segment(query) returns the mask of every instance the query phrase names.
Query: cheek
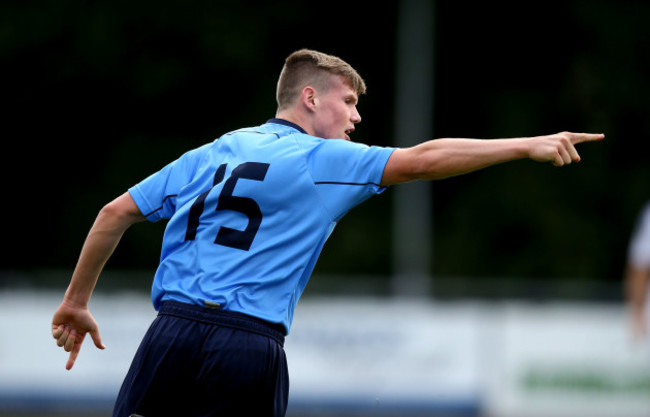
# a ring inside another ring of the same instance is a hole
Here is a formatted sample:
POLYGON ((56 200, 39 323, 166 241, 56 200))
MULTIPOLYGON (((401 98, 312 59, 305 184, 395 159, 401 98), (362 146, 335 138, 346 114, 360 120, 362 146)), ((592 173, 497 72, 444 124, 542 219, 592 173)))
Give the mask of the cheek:
POLYGON ((349 117, 346 111, 335 106, 331 106, 326 112, 321 113, 318 119, 318 129, 316 130, 320 132, 319 136, 325 138, 340 138, 348 123, 349 117))
POLYGON ((320 130, 324 133, 324 137, 329 138, 332 133, 337 129, 337 120, 332 113, 326 113, 328 114, 323 114, 319 121, 319 126, 320 130))

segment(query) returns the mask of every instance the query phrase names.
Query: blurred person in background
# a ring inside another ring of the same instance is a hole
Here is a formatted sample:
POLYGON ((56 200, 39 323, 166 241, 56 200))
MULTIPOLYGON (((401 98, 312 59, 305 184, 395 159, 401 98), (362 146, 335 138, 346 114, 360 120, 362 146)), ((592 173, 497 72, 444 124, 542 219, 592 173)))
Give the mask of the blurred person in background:
POLYGON ((650 277, 650 202, 648 202, 641 211, 632 234, 628 251, 628 257, 625 274, 625 294, 630 316, 633 337, 636 342, 650 342, 648 325, 650 321, 648 305, 648 297, 650 277))

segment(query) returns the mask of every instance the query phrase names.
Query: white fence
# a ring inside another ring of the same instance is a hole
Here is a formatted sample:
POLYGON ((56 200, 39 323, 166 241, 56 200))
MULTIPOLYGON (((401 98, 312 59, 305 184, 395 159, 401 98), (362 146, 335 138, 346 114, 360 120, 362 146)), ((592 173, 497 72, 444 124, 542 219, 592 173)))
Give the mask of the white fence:
MULTIPOLYGON (((650 416, 650 354, 647 345, 631 344, 624 307, 617 305, 549 303, 543 304, 462 302, 447 303, 408 299, 351 298, 304 298, 298 306, 294 326, 286 344, 291 380, 289 415, 419 415, 456 415, 506 417, 568 416, 633 417, 650 416)), ((0 416, 29 409, 43 415, 55 412, 107 415, 138 344, 155 314, 146 294, 96 294, 90 305, 108 349, 96 350, 89 337, 72 371, 64 370, 67 354, 57 347, 50 335, 51 315, 60 301, 61 293, 0 292, 0 416)))

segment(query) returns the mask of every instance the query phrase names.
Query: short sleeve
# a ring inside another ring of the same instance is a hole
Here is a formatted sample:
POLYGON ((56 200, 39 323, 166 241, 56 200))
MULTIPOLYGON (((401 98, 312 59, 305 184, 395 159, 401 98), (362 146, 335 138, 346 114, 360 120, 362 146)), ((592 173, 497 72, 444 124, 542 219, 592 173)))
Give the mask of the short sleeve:
POLYGON ((335 139, 323 140, 308 153, 308 164, 314 183, 322 196, 323 201, 334 220, 338 220, 345 213, 371 196, 382 192, 386 189, 380 185, 385 165, 395 148, 373 146, 335 139))
POLYGON ((629 250, 629 261, 631 265, 640 268, 646 268, 650 267, 650 203, 648 203, 639 217, 631 239, 629 250))
POLYGON ((176 198, 183 187, 190 183, 197 171, 204 154, 205 146, 189 151, 157 172, 148 177, 128 190, 141 212, 148 220, 153 222, 164 219, 170 219, 176 210, 176 198))

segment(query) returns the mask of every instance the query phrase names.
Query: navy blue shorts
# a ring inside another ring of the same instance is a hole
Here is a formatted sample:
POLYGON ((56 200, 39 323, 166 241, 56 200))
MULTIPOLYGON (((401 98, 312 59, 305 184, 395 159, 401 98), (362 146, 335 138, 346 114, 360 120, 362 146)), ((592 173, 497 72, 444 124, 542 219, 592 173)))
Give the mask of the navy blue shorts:
POLYGON ((247 315, 166 300, 145 336, 137 352, 119 393, 112 417, 127 417, 134 414, 145 417, 252 416, 284 416, 287 408, 289 385, 287 362, 283 346, 284 338, 282 328, 247 315))

